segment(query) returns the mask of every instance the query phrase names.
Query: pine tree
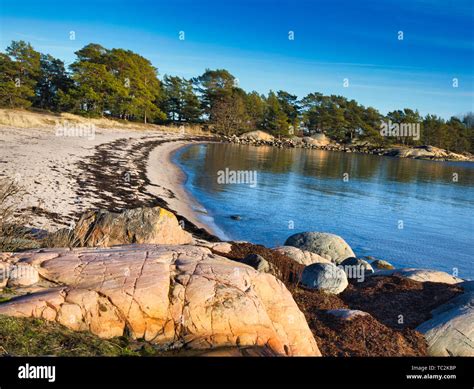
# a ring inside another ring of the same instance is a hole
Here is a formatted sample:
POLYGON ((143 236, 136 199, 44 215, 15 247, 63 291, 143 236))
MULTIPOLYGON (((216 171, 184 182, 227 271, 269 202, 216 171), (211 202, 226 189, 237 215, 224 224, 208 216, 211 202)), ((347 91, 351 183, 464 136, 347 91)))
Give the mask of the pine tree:
POLYGON ((35 89, 40 73, 40 53, 34 50, 30 44, 23 41, 13 41, 10 46, 6 48, 6 54, 0 54, 0 104, 4 106, 15 107, 28 107, 32 104, 35 94, 35 89))
POLYGON ((272 135, 277 136, 289 136, 289 128, 288 117, 283 110, 278 99, 276 95, 273 91, 270 91, 266 101, 267 105, 265 117, 264 126, 272 135))
POLYGON ((60 93, 67 93, 73 85, 73 83, 65 69, 64 64, 61 60, 55 58, 50 55, 41 54, 40 65, 40 75, 35 88, 36 94, 34 105, 40 108, 53 110, 55 111, 59 109, 60 99, 60 93))
POLYGON ((197 90, 200 94, 200 98, 203 111, 208 116, 209 121, 213 122, 213 111, 214 105, 219 101, 221 105, 222 102, 231 95, 236 85, 236 81, 234 76, 224 69, 218 69, 214 70, 206 69, 206 71, 200 76, 194 79, 193 80, 197 90))

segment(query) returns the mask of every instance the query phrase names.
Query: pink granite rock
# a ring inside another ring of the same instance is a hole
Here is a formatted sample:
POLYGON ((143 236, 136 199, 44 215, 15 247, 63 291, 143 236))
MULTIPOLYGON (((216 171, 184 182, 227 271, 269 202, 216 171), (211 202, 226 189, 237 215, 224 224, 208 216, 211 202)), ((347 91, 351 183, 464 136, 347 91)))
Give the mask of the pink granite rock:
POLYGON ((0 314, 24 317, 37 317, 60 323, 74 330, 87 330, 101 337, 108 338, 128 333, 135 339, 141 338, 169 347, 186 347, 196 349, 212 349, 220 347, 269 347, 276 355, 321 355, 304 317, 286 287, 272 275, 261 273, 248 266, 213 254, 208 248, 191 246, 128 245, 109 248, 47 249, 14 254, 0 254, 0 261, 11 263, 21 262, 36 267, 41 278, 57 286, 15 299, 0 306, 0 314))

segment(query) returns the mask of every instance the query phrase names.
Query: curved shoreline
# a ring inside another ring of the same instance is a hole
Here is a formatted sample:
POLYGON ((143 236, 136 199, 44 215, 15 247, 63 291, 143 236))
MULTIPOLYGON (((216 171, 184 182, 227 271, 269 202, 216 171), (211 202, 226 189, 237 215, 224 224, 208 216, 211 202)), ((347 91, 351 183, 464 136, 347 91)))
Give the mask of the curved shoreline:
POLYGON ((26 192, 17 205, 28 215, 28 227, 41 231, 51 231, 71 226, 86 210, 101 209, 118 212, 126 208, 160 206, 170 210, 186 223, 184 228, 199 238, 215 241, 221 240, 211 233, 212 227, 198 218, 199 205, 193 208, 192 197, 187 196, 181 185, 184 177, 180 169, 170 162, 172 151, 194 142, 209 142, 215 140, 208 135, 176 132, 171 129, 97 128, 93 138, 57 136, 53 127, 49 125, 41 128, 20 128, 12 126, 1 126, 2 142, 6 146, 0 153, 1 170, 0 177, 13 180, 26 192), (148 177, 150 162, 153 167, 162 160, 162 168, 157 170, 148 177))
POLYGON ((146 169, 146 174, 152 184, 148 187, 148 191, 152 194, 166 201, 171 209, 187 219, 198 227, 206 229, 212 234, 216 235, 217 231, 210 225, 203 222, 199 217, 199 213, 206 213, 205 208, 191 195, 186 190, 184 186, 187 177, 180 167, 173 163, 172 158, 179 150, 192 144, 201 143, 209 143, 205 141, 193 142, 184 140, 163 143, 155 147, 149 154, 146 169))

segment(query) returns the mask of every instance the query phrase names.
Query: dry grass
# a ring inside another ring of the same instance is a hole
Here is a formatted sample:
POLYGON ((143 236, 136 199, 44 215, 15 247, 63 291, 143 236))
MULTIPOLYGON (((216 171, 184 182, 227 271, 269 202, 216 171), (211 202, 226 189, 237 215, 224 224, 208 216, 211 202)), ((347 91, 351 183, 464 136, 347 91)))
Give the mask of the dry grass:
POLYGON ((147 124, 123 120, 104 118, 89 118, 67 113, 54 113, 46 111, 36 110, 10 109, 0 109, 0 125, 18 128, 53 128, 56 124, 65 122, 75 124, 92 124, 98 128, 110 129, 114 128, 126 130, 178 132, 190 135, 209 135, 209 132, 200 125, 196 124, 185 125, 181 126, 177 125, 163 125, 147 124))
POLYGON ((72 248, 80 246, 80 239, 76 236, 75 229, 71 228, 64 228, 52 233, 47 235, 41 242, 41 246, 50 248, 65 247, 72 248))
POLYGON ((7 179, 0 179, 0 251, 17 251, 21 249, 33 248, 37 247, 37 243, 31 233, 30 229, 25 227, 28 220, 28 212, 19 208, 26 191, 14 181, 7 179))

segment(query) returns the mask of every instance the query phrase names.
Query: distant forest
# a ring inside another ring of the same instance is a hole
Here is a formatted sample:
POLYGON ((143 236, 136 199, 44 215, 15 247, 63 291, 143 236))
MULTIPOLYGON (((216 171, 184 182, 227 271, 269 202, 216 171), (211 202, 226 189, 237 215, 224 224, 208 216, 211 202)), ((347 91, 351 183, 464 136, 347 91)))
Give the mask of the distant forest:
POLYGON ((410 145, 432 145, 456 152, 474 152, 474 114, 470 112, 461 117, 451 117, 448 121, 430 113, 423 118, 417 110, 406 108, 388 113, 385 117, 373 107, 365 107, 354 100, 349 100, 343 96, 325 95, 318 92, 311 93, 301 99, 285 91, 271 91, 265 96, 254 91, 249 93, 239 87, 234 76, 224 69, 207 70, 201 75, 191 79, 166 75, 160 80, 156 69, 149 60, 129 50, 119 49, 107 49, 98 44, 89 44, 76 52, 77 59, 66 69, 64 62, 47 54, 36 51, 30 44, 23 41, 13 41, 4 54, 0 52, 0 106, 10 108, 25 108, 32 107, 57 112, 68 112, 93 117, 109 117, 126 120, 168 124, 203 123, 218 133, 229 135, 255 130, 267 131, 275 136, 287 137, 307 133, 323 133, 340 142, 349 142, 355 139, 364 140, 380 145, 399 143, 410 145), (422 137, 418 140, 406 137, 382 137, 380 133, 381 120, 396 123, 420 123, 422 137))

